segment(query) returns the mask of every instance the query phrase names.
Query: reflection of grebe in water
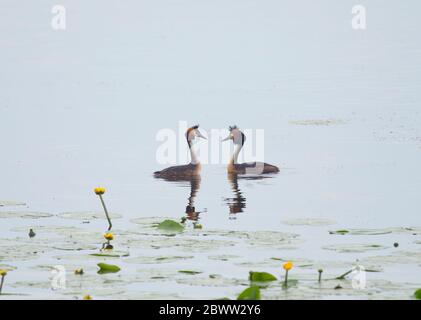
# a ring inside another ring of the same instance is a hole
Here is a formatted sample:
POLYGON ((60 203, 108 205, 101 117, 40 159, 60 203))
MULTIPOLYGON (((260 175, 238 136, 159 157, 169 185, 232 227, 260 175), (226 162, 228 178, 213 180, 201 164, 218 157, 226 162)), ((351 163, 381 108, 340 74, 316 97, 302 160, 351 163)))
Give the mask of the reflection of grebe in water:
POLYGON ((261 162, 238 163, 238 156, 246 140, 246 137, 243 132, 238 129, 237 126, 229 126, 230 135, 221 141, 233 140, 235 148, 232 156, 228 164, 227 168, 229 173, 246 174, 260 174, 275 173, 279 172, 279 168, 273 165, 261 162))
MULTIPOLYGON (((186 206, 185 212, 186 216, 182 218, 182 222, 185 222, 185 220, 189 220, 195 222, 199 221, 199 216, 201 212, 206 212, 206 210, 202 211, 196 211, 195 204, 195 200, 198 192, 200 188, 201 180, 200 174, 195 176, 185 177, 179 176, 157 177, 163 179, 167 181, 176 182, 188 182, 190 185, 190 192, 188 198, 187 197, 188 202, 186 206)), ((183 183, 183 187, 185 186, 183 183)))
POLYGON ((200 175, 196 177, 191 179, 190 182, 190 194, 188 198, 188 203, 186 207, 186 211, 185 212, 187 216, 187 219, 193 221, 197 222, 199 219, 199 214, 204 211, 200 211, 202 212, 196 211, 195 205, 195 201, 198 191, 200 187, 201 180, 200 175))
POLYGON ((240 176, 235 173, 228 173, 228 180, 231 186, 233 193, 233 197, 229 198, 225 198, 225 202, 226 202, 229 208, 230 219, 235 219, 237 213, 243 212, 246 207, 246 199, 241 190, 238 182, 240 179, 244 181, 245 180, 262 180, 266 178, 270 178, 270 176, 263 176, 259 175, 251 176, 240 176))
POLYGON ((197 125, 189 128, 186 132, 186 137, 191 157, 191 161, 188 165, 173 166, 165 169, 161 171, 154 172, 154 176, 160 178, 180 178, 185 179, 185 178, 197 176, 200 172, 201 168, 201 165, 197 156, 194 149, 194 142, 196 138, 201 138, 206 139, 200 132, 198 129, 200 127, 197 125))
POLYGON ((243 210, 246 206, 246 199, 242 194, 241 190, 239 189, 238 182, 238 175, 234 173, 228 173, 228 180, 231 185, 231 188, 233 192, 234 197, 230 198, 226 198, 225 201, 229 207, 229 211, 230 217, 234 218, 233 214, 237 214, 238 213, 243 212, 243 210))

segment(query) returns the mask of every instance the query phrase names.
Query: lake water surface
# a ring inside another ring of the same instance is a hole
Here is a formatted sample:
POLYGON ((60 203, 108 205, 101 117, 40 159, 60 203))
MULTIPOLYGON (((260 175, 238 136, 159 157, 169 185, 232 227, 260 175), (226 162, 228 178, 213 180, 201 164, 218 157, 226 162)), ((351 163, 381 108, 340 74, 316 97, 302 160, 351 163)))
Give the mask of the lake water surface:
POLYGON ((295 265, 291 275, 299 281, 296 287, 283 290, 278 283, 261 291, 266 299, 292 298, 352 298, 356 299, 409 298, 421 284, 421 199, 421 54, 419 2, 388 3, 373 0, 367 1, 367 30, 355 31, 351 27, 353 1, 206 1, 128 1, 121 3, 106 1, 62 1, 67 13, 65 31, 51 30, 51 1, 3 1, 0 5, 0 141, 2 146, 0 196, 0 268, 9 268, 2 298, 80 298, 87 293, 96 298, 235 298, 248 284, 248 271, 266 271, 283 278, 282 262, 292 260, 295 265), (178 132, 180 120, 199 124, 203 133, 236 124, 245 129, 265 129, 264 161, 280 166, 280 173, 263 179, 228 177, 224 164, 203 164, 200 182, 156 180, 151 173, 166 167, 156 162, 157 134, 164 127, 178 132), (117 258, 90 256, 100 250, 107 223, 102 219, 101 204, 92 190, 98 185, 106 188, 105 200, 110 211, 119 215, 113 220, 117 258), (190 221, 184 233, 171 237, 158 233, 150 224, 169 218, 177 220, 184 216, 198 218, 203 229, 192 229, 190 221), (369 269, 366 290, 353 290, 350 278, 317 283, 317 270, 323 267, 325 279, 337 277, 358 263, 369 269), (67 271, 67 289, 51 290, 51 266, 64 265, 67 271), (123 268, 118 274, 96 275, 96 264, 103 260, 123 268), (83 266, 86 275, 76 277, 72 271, 83 266), (38 234, 31 240, 27 235, 30 227, 38 234), (328 233, 347 229, 344 235, 328 233), (178 272, 185 270, 201 272, 196 274, 178 272))

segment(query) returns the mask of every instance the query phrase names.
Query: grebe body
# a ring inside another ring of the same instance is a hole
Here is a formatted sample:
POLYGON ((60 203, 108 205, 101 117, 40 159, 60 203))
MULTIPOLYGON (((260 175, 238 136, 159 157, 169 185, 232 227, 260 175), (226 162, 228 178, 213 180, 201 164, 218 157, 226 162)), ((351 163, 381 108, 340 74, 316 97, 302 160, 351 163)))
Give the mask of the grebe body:
POLYGON ((186 132, 186 138, 190 152, 191 160, 190 164, 169 167, 163 170, 154 172, 154 176, 157 178, 174 179, 190 178, 199 175, 201 169, 201 165, 199 160, 194 149, 194 143, 196 138, 201 138, 206 139, 200 132, 198 129, 200 127, 197 125, 189 128, 186 132))
POLYGON ((230 126, 229 129, 230 133, 228 137, 222 140, 223 141, 232 140, 235 146, 233 154, 227 166, 228 173, 233 174, 261 174, 278 173, 279 169, 277 166, 262 162, 238 163, 238 156, 240 152, 244 145, 246 138, 245 134, 236 126, 230 126))

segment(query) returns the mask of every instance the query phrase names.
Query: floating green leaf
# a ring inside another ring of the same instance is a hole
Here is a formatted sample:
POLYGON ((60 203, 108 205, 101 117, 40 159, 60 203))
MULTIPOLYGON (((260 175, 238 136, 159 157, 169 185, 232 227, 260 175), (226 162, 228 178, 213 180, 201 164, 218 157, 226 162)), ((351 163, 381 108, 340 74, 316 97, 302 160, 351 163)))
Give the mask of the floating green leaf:
POLYGON ((414 294, 415 298, 419 300, 421 300, 421 288, 417 290, 416 290, 414 294))
POLYGON ((119 253, 96 253, 90 254, 90 256, 101 257, 110 257, 115 258, 124 257, 128 257, 129 255, 129 253, 127 252, 123 252, 119 253))
POLYGON ((111 273, 116 273, 120 271, 122 269, 116 265, 112 265, 104 263, 98 263, 97 266, 101 269, 97 272, 100 274, 111 273))
POLYGON ((240 294, 237 298, 237 300, 260 300, 261 298, 260 294, 260 290, 258 286, 250 286, 241 293, 240 294))
POLYGON ((164 221, 158 224, 157 228, 160 230, 174 232, 181 232, 184 230, 184 226, 181 224, 175 221, 171 220, 167 219, 169 220, 164 220, 164 221))
POLYGON ((330 234, 335 234, 344 235, 349 233, 349 231, 347 230, 338 230, 334 231, 329 231, 330 234))
POLYGON ((185 270, 179 270, 178 272, 180 273, 192 275, 200 274, 202 273, 201 271, 185 270))
POLYGON ((265 272, 256 272, 250 271, 249 276, 249 280, 255 282, 261 282, 276 281, 277 279, 276 277, 269 273, 265 272))
POLYGON ((346 235, 344 234, 353 235, 380 235, 389 234, 391 233, 395 230, 393 229, 387 228, 389 229, 353 229, 345 230, 329 231, 330 234, 335 234, 346 235))

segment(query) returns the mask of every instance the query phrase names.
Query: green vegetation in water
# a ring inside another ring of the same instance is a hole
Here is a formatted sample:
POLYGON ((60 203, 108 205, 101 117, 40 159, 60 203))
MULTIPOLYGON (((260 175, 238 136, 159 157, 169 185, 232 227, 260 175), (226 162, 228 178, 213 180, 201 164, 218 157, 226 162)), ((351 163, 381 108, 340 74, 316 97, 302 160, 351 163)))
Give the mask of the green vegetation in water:
POLYGON ((115 273, 119 272, 122 269, 116 265, 112 265, 104 263, 98 263, 97 265, 100 269, 98 272, 98 274, 115 273))
POLYGON ((251 286, 247 288, 242 292, 240 294, 237 298, 237 300, 261 300, 260 289, 258 286, 251 286))
POLYGON ((54 216, 53 214, 42 212, 21 211, 20 211, 2 211, 4 212, 0 212, 0 218, 13 218, 32 219, 49 218, 54 216))
POLYGON ((23 202, 9 201, 0 201, 0 207, 3 206, 24 206, 27 204, 23 202))
POLYGON ((414 295, 415 299, 421 300, 421 288, 417 290, 414 292, 414 295))
POLYGON ((303 218, 293 218, 295 219, 291 219, 282 221, 282 223, 287 225, 294 226, 322 226, 331 225, 335 223, 334 221, 325 219, 304 218, 303 218))
POLYGON ((266 282, 275 281, 278 279, 273 275, 272 274, 265 272, 256 272, 250 271, 249 274, 249 280, 253 282, 266 282))
POLYGON ((200 274, 202 273, 201 271, 185 270, 179 270, 178 272, 180 273, 192 275, 200 274))
POLYGON ((335 251, 341 253, 355 253, 372 251, 377 250, 382 250, 387 248, 388 247, 382 245, 376 244, 357 244, 353 243, 355 244, 335 244, 322 247, 322 249, 335 251))
POLYGON ((349 231, 347 230, 338 230, 334 231, 329 231, 329 234, 335 234, 344 235, 349 233, 349 231))
POLYGON ((129 253, 125 252, 127 253, 96 253, 90 254, 90 256, 101 257, 110 257, 114 258, 127 257, 129 256, 129 253))
POLYGON ((173 232, 181 232, 184 230, 184 226, 181 224, 173 220, 168 220, 165 220, 157 225, 157 228, 162 231, 173 232))
POLYGON ((350 270, 335 278, 336 280, 340 280, 345 279, 346 276, 350 274, 355 270, 353 269, 350 270))
POLYGON ((389 234, 393 232, 394 230, 389 228, 387 229, 353 229, 345 230, 347 229, 333 231, 329 231, 330 234, 347 235, 345 234, 352 235, 380 235, 389 234))

